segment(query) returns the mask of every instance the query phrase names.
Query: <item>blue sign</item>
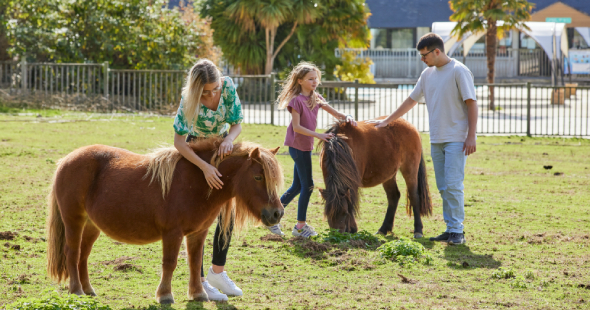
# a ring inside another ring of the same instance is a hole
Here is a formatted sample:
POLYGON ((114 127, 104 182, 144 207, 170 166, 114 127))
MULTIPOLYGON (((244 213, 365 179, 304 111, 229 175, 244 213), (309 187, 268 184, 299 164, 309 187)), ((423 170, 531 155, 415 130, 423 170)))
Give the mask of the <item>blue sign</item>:
POLYGON ((564 23, 569 24, 572 22, 572 19, 568 17, 547 17, 546 19, 546 23, 547 22, 564 23))

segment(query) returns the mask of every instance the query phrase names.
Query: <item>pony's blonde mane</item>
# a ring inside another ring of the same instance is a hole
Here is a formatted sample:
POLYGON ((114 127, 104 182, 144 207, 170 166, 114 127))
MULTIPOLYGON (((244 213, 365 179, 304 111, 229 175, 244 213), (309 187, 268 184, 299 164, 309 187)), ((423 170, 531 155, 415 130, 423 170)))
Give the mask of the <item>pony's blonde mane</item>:
MULTIPOLYGON (((241 142, 234 144, 233 152, 222 160, 215 152, 210 162, 213 166, 218 167, 225 160, 231 157, 248 156, 258 147, 260 154, 260 160, 253 159, 262 165, 266 183, 266 187, 269 197, 277 197, 281 191, 284 182, 282 169, 273 153, 257 144, 250 142, 241 142)), ((163 197, 165 198, 170 189, 175 168, 182 155, 173 147, 160 148, 147 155, 148 159, 148 164, 147 171, 144 177, 150 177, 150 183, 157 179, 161 183, 163 197)), ((244 227, 247 222, 255 218, 248 212, 235 212, 238 210, 248 210, 246 202, 238 198, 233 198, 220 209, 223 221, 221 224, 223 233, 227 236, 233 219, 233 226, 239 231, 244 227)), ((208 139, 189 143, 189 146, 195 151, 217 150, 223 139, 215 137, 208 139)))

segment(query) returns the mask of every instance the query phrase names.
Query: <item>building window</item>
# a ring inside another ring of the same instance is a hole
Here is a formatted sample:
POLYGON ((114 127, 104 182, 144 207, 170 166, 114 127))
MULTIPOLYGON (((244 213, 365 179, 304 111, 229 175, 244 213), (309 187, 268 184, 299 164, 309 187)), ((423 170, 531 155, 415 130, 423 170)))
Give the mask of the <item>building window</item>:
POLYGON ((585 49, 589 48, 589 43, 573 28, 567 28, 568 42, 569 48, 576 49, 585 49))
POLYGON ((538 49, 541 47, 539 46, 538 46, 535 40, 531 37, 521 32, 520 37, 520 48, 525 49, 538 49))
POLYGON ((414 33, 414 28, 387 29, 375 29, 375 28, 371 30, 372 39, 371 37, 371 48, 375 49, 392 48, 415 48, 414 33))
POLYGON ((391 29, 391 35, 392 41, 391 39, 392 44, 391 47, 394 48, 413 48, 414 43, 414 39, 413 35, 414 33, 413 29, 391 29))

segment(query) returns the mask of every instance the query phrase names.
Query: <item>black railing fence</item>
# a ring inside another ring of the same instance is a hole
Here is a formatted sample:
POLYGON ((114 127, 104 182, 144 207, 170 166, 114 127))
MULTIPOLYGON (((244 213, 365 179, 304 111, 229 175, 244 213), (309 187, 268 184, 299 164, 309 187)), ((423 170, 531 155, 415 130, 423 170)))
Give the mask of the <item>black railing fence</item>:
MULTIPOLYGON (((146 112, 171 115, 177 110, 186 70, 121 70, 109 69, 107 64, 62 64, 46 63, 2 62, 0 66, 0 95, 46 107, 57 107, 76 110, 105 111, 146 112)), ((477 133, 482 134, 500 134, 570 136, 590 137, 590 87, 574 86, 548 86, 523 84, 475 84, 479 111, 477 133), (493 91, 493 103, 489 92, 493 91)), ((321 83, 317 91, 335 108, 360 120, 371 119, 392 113, 410 94, 414 86, 405 84, 362 84, 350 82, 330 82, 321 83)), ((291 119, 290 114, 285 110, 278 109, 274 103, 281 83, 272 75, 232 76, 242 103, 246 123, 288 125, 291 119)), ((422 132, 429 132, 429 118, 426 104, 419 104, 403 116, 422 132)), ((318 128, 326 128, 335 120, 327 113, 321 111, 318 117, 318 128)))

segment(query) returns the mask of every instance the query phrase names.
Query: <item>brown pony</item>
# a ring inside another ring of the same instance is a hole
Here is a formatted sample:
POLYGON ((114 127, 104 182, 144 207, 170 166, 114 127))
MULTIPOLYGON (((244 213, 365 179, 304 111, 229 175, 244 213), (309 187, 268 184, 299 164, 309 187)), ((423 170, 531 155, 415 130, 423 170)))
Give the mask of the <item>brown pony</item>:
POLYGON ((388 206, 384 221, 377 233, 384 235, 392 232, 400 193, 396 181, 396 175, 399 169, 407 184, 407 211, 410 216, 414 212, 414 238, 423 238, 423 228, 421 216, 433 214, 422 151, 420 135, 414 126, 401 118, 384 128, 376 128, 374 123, 359 122, 357 128, 345 122, 338 122, 327 131, 336 135, 327 142, 320 142, 320 162, 326 188, 320 192, 325 201, 325 213, 330 227, 345 232, 357 232, 358 228, 355 219, 359 212, 359 187, 370 187, 383 184, 388 200, 388 206))
POLYGON ((47 269, 50 277, 60 282, 69 278, 69 293, 96 295, 90 283, 87 265, 90 252, 101 231, 113 239, 130 244, 147 244, 162 240, 163 258, 161 281, 156 291, 156 300, 161 303, 174 303, 171 287, 172 273, 176 267, 179 249, 185 236, 190 274, 188 298, 207 302, 208 298, 201 285, 200 269, 202 264, 203 246, 208 230, 221 211, 224 215, 226 232, 233 216, 237 229, 249 218, 261 220, 264 225, 273 225, 279 222, 284 212, 278 193, 283 183, 282 171, 275 156, 278 149, 268 150, 248 142, 236 144, 231 155, 221 161, 215 154, 221 139, 210 139, 191 144, 192 149, 202 158, 217 166, 224 184, 222 190, 210 190, 201 170, 187 160, 174 148, 161 149, 151 154, 141 155, 117 148, 101 145, 83 147, 74 151, 59 161, 51 192, 48 197, 48 209, 47 230, 48 234, 47 269))

